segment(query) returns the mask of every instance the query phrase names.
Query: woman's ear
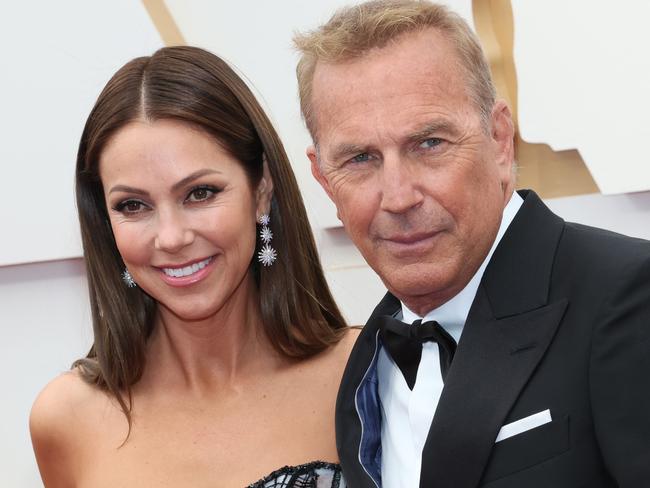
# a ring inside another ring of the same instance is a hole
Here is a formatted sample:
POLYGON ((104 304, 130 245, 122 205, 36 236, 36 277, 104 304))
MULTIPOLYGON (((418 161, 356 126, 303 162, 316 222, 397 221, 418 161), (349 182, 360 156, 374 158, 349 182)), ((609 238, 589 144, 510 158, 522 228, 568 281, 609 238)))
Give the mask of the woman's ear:
POLYGON ((257 215, 268 214, 270 211, 271 201, 273 193, 273 181, 268 166, 266 155, 264 153, 263 158, 263 174, 258 185, 256 190, 257 210, 257 215))

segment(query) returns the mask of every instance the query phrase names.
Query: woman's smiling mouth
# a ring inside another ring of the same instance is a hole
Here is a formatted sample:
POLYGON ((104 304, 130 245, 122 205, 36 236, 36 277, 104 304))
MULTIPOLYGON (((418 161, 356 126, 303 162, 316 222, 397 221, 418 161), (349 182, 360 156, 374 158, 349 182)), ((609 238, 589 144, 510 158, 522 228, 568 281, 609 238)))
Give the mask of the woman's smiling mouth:
POLYGON ((198 261, 177 266, 165 266, 157 267, 162 273, 162 277, 165 282, 173 286, 185 286, 196 283, 204 278, 212 268, 211 265, 214 259, 214 255, 198 261))

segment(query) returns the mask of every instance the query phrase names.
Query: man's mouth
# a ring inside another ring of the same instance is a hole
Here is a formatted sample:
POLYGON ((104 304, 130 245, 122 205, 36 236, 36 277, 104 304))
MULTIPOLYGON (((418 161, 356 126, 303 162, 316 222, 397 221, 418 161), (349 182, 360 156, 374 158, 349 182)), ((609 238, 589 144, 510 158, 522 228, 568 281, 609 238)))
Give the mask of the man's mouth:
POLYGON ((412 244, 428 239, 439 233, 434 231, 434 232, 429 231, 427 232, 422 232, 406 234, 397 234, 389 236, 383 239, 383 240, 397 244, 401 244, 405 245, 412 244))

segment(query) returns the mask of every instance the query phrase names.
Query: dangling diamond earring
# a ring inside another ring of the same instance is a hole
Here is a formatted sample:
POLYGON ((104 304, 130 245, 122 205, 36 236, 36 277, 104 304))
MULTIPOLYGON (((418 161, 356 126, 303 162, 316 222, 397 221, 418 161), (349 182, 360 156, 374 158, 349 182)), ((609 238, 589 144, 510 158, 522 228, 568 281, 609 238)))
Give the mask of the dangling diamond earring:
POLYGON ((127 268, 125 268, 121 276, 123 281, 127 287, 132 288, 136 287, 136 284, 127 268))
POLYGON ((277 257, 277 251, 269 245, 273 237, 272 232, 269 227, 270 222, 270 218, 268 214, 263 214, 258 221, 262 227, 259 235, 261 240, 264 244, 258 254, 258 261, 265 266, 271 266, 275 261, 277 257))

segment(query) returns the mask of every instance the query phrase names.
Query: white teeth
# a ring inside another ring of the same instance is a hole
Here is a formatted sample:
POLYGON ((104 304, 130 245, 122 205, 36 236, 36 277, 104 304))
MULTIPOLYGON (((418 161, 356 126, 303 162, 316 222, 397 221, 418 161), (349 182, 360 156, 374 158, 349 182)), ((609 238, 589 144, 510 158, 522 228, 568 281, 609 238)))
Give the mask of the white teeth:
POLYGON ((213 259, 211 257, 204 260, 182 268, 163 268, 163 272, 167 275, 171 277, 183 277, 188 276, 197 272, 205 267, 213 259))

